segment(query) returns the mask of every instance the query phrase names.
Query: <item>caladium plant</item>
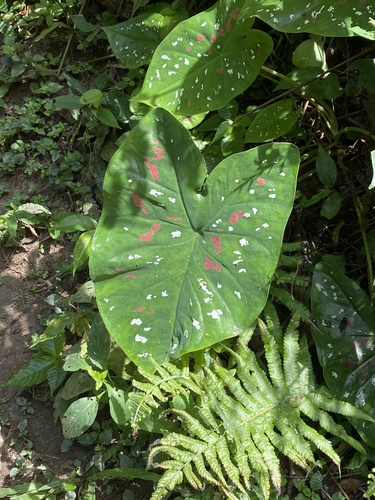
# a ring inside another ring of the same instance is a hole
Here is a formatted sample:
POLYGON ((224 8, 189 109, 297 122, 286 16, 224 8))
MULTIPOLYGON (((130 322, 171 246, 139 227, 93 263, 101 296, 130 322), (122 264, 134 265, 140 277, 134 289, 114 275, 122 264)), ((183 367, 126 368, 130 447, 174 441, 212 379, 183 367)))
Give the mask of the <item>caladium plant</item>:
POLYGON ((150 355, 159 363, 209 346, 239 333, 250 326, 264 306, 273 274, 278 260, 284 229, 293 205, 300 152, 295 146, 287 143, 267 144, 232 156, 224 160, 207 176, 205 161, 185 128, 168 112, 160 108, 150 111, 128 136, 111 160, 105 177, 103 211, 94 236, 90 260, 90 270, 96 289, 98 307, 109 332, 126 353, 137 365, 152 366, 149 360, 150 355))

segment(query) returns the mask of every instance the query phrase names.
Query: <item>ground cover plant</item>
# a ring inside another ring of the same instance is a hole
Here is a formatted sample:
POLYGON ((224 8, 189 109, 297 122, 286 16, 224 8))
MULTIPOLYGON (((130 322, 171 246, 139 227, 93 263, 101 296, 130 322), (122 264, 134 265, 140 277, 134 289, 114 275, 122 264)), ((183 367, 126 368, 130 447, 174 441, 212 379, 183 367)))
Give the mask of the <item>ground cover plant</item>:
POLYGON ((118 491, 127 499, 135 496, 121 481, 148 481, 153 488, 148 497, 285 498, 342 498, 371 497, 373 488, 375 372, 373 355, 375 326, 373 261, 375 254, 372 208, 375 169, 374 84, 375 9, 370 2, 343 1, 338 8, 324 2, 229 0, 207 3, 148 3, 96 2, 93 11, 86 1, 46 1, 34 4, 1 2, 3 43, 1 168, 6 196, 6 180, 18 170, 45 180, 56 190, 67 190, 74 203, 70 210, 52 207, 50 199, 33 193, 8 196, 0 222, 0 236, 5 247, 18 247, 28 232, 46 231, 53 240, 74 242, 71 271, 79 280, 79 287, 66 298, 54 293, 47 298, 54 309, 41 334, 31 337, 32 360, 9 378, 6 385, 24 388, 44 384, 64 433, 63 450, 78 442, 92 451, 83 473, 74 468, 68 479, 49 474, 0 488, 0 498, 107 498, 118 491), (363 482, 349 495, 338 482, 342 470, 357 471, 363 482), (8 98, 15 87, 26 83, 31 94, 14 105, 8 98), (38 42, 50 40, 52 53, 38 55, 38 42), (57 58, 53 43, 62 36, 66 46, 57 58), (294 467, 306 474, 299 482, 294 467))

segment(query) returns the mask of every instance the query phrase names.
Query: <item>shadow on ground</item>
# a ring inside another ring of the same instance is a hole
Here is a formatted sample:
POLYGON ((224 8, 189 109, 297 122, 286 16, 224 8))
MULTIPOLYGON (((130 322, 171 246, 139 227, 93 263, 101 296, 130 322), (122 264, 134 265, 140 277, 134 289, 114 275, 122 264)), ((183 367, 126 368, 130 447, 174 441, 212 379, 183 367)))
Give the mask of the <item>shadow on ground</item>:
MULTIPOLYGON (((0 375, 0 452, 1 456, 0 485, 9 484, 9 472, 20 452, 31 445, 34 452, 32 462, 36 465, 41 463, 49 468, 59 477, 74 469, 73 463, 75 459, 83 460, 88 450, 77 447, 61 454, 61 445, 63 438, 60 423, 54 424, 52 402, 44 401, 46 393, 37 388, 26 389, 13 387, 6 387, 2 385, 30 359, 31 353, 28 347, 32 333, 41 333, 43 329, 40 319, 49 317, 53 312, 52 307, 45 302, 45 298, 50 294, 56 284, 56 269, 59 264, 70 261, 71 246, 48 240, 43 245, 34 236, 34 240, 25 238, 17 249, 11 248, 0 248, 0 375)), ((60 292, 72 292, 74 288, 73 278, 69 275, 59 282, 60 292)))

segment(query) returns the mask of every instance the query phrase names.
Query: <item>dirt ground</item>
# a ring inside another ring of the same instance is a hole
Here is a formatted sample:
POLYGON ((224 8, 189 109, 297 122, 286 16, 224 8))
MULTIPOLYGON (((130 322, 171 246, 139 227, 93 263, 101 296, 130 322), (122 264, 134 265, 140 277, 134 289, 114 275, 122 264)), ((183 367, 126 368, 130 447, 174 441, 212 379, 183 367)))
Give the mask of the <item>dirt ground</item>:
MULTIPOLYGON (((31 353, 28 346, 32 333, 41 333, 44 329, 42 322, 53 313, 52 307, 45 302, 45 298, 52 293, 68 294, 75 290, 72 276, 68 273, 59 280, 57 266, 69 261, 73 245, 52 240, 47 232, 36 235, 26 232, 20 247, 0 248, 0 440, 0 486, 8 483, 10 470, 20 452, 31 447, 34 452, 31 462, 35 465, 43 464, 59 477, 74 469, 73 463, 75 459, 83 460, 87 452, 85 449, 77 447, 67 453, 61 453, 61 445, 63 438, 60 423, 54 423, 52 403, 46 399, 46 393, 38 389, 34 390, 2 386, 8 379, 30 359, 31 353)), ((14 175, 10 177, 2 177, 1 183, 9 186, 9 197, 16 188, 27 187, 29 179, 14 175)), ((0 199, 0 213, 4 213, 4 206, 8 200, 4 197, 0 199)), ((33 469, 28 477, 32 477, 36 473, 33 469)))

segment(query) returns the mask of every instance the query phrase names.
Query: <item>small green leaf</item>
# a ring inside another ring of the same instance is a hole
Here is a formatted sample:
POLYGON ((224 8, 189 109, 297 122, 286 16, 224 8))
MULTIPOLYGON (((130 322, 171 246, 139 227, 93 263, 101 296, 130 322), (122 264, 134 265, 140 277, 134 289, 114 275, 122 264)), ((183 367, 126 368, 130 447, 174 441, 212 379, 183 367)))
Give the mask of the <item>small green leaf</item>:
POLYGON ((83 94, 80 98, 80 102, 82 105, 86 105, 93 104, 97 106, 101 103, 100 102, 104 95, 104 93, 98 89, 92 88, 94 89, 90 89, 83 94))
POLYGON ((316 169, 317 175, 319 179, 326 188, 331 189, 335 185, 337 178, 337 167, 335 162, 326 150, 320 145, 318 147, 318 152, 316 160, 316 169))
POLYGON ((97 397, 83 397, 72 403, 65 413, 62 419, 62 426, 65 439, 72 439, 77 437, 84 433, 94 422, 97 414, 99 404, 97 397))
POLYGON ((111 416, 115 423, 120 426, 124 427, 130 422, 132 417, 132 413, 130 409, 127 404, 127 392, 119 388, 112 387, 110 384, 105 384, 108 392, 110 412, 111 416))
POLYGON ((87 21, 83 14, 74 14, 70 16, 78 30, 84 33, 89 33, 91 32, 99 29, 99 27, 87 21))
POLYGON ((99 314, 98 314, 95 319, 90 329, 87 341, 87 354, 93 364, 103 370, 107 369, 109 355, 110 353, 110 338, 107 330, 99 314))
POLYGON ((87 231, 82 233, 76 242, 73 252, 73 256, 72 273, 74 277, 76 271, 84 265, 88 260, 90 253, 94 231, 95 230, 87 231))
POLYGON ((359 79, 358 81, 360 85, 370 92, 375 93, 375 59, 371 58, 366 58, 364 59, 360 59, 354 62, 349 66, 348 70, 359 70, 359 79))
POLYGON ((121 128, 112 112, 109 109, 105 108, 100 108, 94 112, 94 114, 99 121, 106 125, 110 127, 119 129, 121 128))
POLYGON ((53 367, 56 362, 55 360, 48 357, 36 357, 31 359, 29 363, 21 368, 11 379, 6 382, 5 386, 28 387, 39 384, 47 379, 49 370, 53 367))
POLYGON ((292 99, 285 99, 285 100, 274 103, 261 110, 256 116, 250 125, 246 134, 245 142, 249 142, 258 143, 267 142, 286 134, 291 129, 298 119, 300 115, 300 108, 293 110, 294 102, 292 99))
POLYGON ((341 206, 341 197, 340 193, 336 192, 333 192, 326 198, 323 204, 320 214, 328 219, 332 219, 334 217, 339 213, 341 206))
POLYGON ((311 39, 305 40, 299 44, 293 53, 292 57, 292 61, 294 65, 298 68, 317 67, 326 70, 327 68, 325 56, 324 43, 311 39))
POLYGON ((64 95, 58 96, 54 99, 56 104, 57 108, 73 110, 78 109, 80 109, 83 105, 81 102, 80 97, 72 94, 68 94, 70 95, 64 95))
POLYGON ((86 215, 82 214, 60 213, 55 218, 51 225, 54 230, 66 232, 87 231, 92 230, 96 228, 96 221, 90 217, 86 215))

